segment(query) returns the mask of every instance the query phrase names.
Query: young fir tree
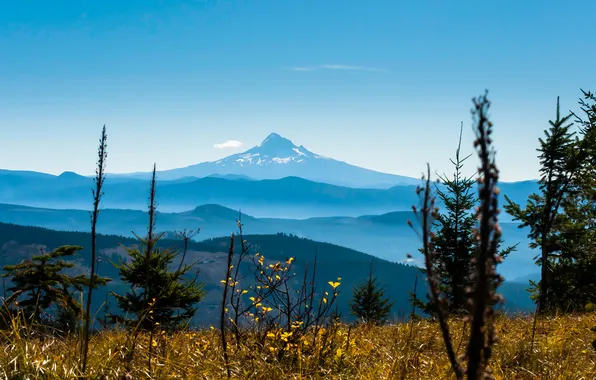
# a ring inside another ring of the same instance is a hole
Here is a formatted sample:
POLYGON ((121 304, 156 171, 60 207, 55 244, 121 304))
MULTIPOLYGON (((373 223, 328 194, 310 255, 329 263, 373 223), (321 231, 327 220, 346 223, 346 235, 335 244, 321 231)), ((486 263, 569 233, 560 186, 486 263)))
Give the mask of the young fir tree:
MULTIPOLYGON (((439 209, 435 203, 435 199, 430 188, 430 166, 427 164, 427 173, 423 178, 425 183, 423 187, 418 187, 416 192, 421 198, 421 209, 413 208, 421 227, 419 234, 422 241, 426 277, 433 313, 438 320, 446 351, 456 378, 463 379, 464 375, 469 379, 490 378, 488 366, 496 336, 494 326, 495 306, 502 299, 496 291, 503 278, 496 272, 496 265, 502 255, 510 251, 498 252, 501 241, 501 229, 498 224, 498 195, 499 191, 497 187, 499 172, 495 162, 495 151, 492 144, 492 125, 487 115, 491 103, 486 95, 473 99, 474 104, 473 115, 475 120, 474 127, 476 138, 474 143, 480 160, 478 187, 479 204, 476 211, 477 225, 474 232, 476 245, 474 257, 474 269, 471 276, 473 285, 467 293, 470 308, 466 320, 470 325, 468 346, 464 355, 467 360, 467 368, 463 368, 462 363, 457 354, 448 320, 447 298, 443 296, 439 285, 442 281, 435 271, 438 256, 431 241, 433 236, 432 225, 439 217, 439 209)), ((412 228, 414 223, 407 222, 412 228)))
POLYGON ((539 151, 541 177, 539 181, 540 194, 530 194, 526 207, 522 208, 506 197, 507 203, 505 210, 517 220, 521 221, 520 228, 530 227, 529 237, 533 240, 530 244, 530 248, 540 248, 540 253, 537 265, 541 266, 541 275, 539 285, 532 282, 533 288, 533 297, 538 303, 537 308, 540 313, 557 307, 556 295, 551 292, 551 286, 556 277, 555 272, 561 272, 561 265, 566 265, 561 255, 560 233, 567 217, 561 211, 563 201, 569 195, 573 181, 578 172, 577 145, 574 135, 570 130, 572 125, 569 121, 572 115, 561 117, 559 101, 557 97, 556 119, 550 122, 550 129, 544 131, 545 139, 539 139, 540 145, 539 151))
POLYGON ((465 177, 462 173, 463 164, 471 155, 461 158, 460 154, 463 124, 460 130, 460 137, 454 160, 450 159, 454 167, 453 179, 445 175, 439 177, 442 187, 436 187, 438 197, 444 205, 445 212, 439 214, 435 223, 436 233, 432 240, 433 247, 437 255, 435 262, 436 267, 435 271, 440 279, 439 286, 449 301, 449 313, 466 313, 466 289, 471 286, 471 275, 473 268, 472 260, 476 246, 474 236, 474 227, 476 223, 476 219, 472 211, 477 199, 474 189, 476 181, 470 177, 465 177))
MULTIPOLYGON (((17 299, 19 310, 23 311, 27 321, 44 325, 51 324, 49 309, 55 307, 62 309, 62 315, 75 315, 78 319, 82 313, 82 307, 75 298, 73 294, 74 290, 82 292, 84 286, 89 286, 89 278, 83 274, 75 276, 67 275, 64 271, 74 267, 74 263, 63 259, 77 253, 83 247, 77 246, 62 246, 49 253, 42 253, 20 263, 16 265, 8 265, 3 268, 7 272, 2 276, 10 278, 12 285, 8 290, 15 293, 19 292, 17 299)), ((105 285, 110 279, 95 276, 94 286, 105 285)))
POLYGON ((385 290, 377 284, 377 278, 373 275, 372 262, 371 263, 370 270, 368 279, 362 283, 355 286, 353 290, 353 296, 350 305, 351 313, 365 323, 372 323, 379 324, 384 322, 389 314, 393 303, 388 298, 384 297, 385 290))
POLYGON ((155 246, 162 235, 154 236, 155 215, 156 204, 155 200, 156 170, 154 166, 150 192, 149 209, 149 229, 147 238, 137 237, 141 243, 140 247, 125 248, 132 260, 115 265, 120 272, 121 279, 131 285, 130 292, 124 295, 113 293, 120 308, 127 315, 135 315, 132 319, 111 315, 112 321, 129 325, 136 325, 145 330, 154 330, 158 326, 163 329, 173 329, 192 318, 197 310, 195 306, 204 296, 203 284, 199 283, 196 275, 193 280, 186 277, 188 273, 196 263, 174 267, 175 260, 180 259, 179 251, 168 248, 164 249, 155 246))
MULTIPOLYGON (((467 177, 462 174, 463 164, 471 155, 461 158, 461 144, 463 129, 462 123, 455 159, 449 159, 454 167, 454 174, 451 179, 445 174, 439 177, 439 184, 435 187, 438 197, 443 204, 445 211, 438 213, 433 225, 434 235, 430 242, 434 251, 433 260, 434 272, 438 281, 438 289, 448 302, 448 314, 468 314, 466 289, 473 287, 472 275, 474 267, 473 259, 477 248, 474 229, 478 223, 473 211, 479 200, 475 189, 477 181, 472 177, 467 177)), ((414 306, 419 308, 426 314, 433 315, 433 309, 430 301, 425 302, 417 298, 415 294, 410 294, 410 301, 414 306)), ((503 240, 499 239, 497 247, 499 256, 503 258, 515 250, 515 245, 502 249, 503 240)), ((425 268, 420 270, 425 273, 425 268)))

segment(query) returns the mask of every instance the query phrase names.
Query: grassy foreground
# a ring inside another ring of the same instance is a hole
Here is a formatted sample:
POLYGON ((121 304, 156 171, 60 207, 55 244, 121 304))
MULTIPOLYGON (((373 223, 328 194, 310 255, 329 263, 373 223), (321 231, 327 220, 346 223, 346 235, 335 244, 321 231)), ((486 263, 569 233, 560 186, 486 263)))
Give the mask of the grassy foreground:
MULTIPOLYGON (((269 333, 263 345, 257 341, 256 336, 248 336, 245 344, 238 348, 233 340, 228 343, 232 378, 261 379, 448 379, 453 377, 437 324, 429 321, 417 321, 387 326, 361 326, 349 328, 342 325, 324 340, 325 331, 320 332, 316 340, 312 334, 287 347, 292 340, 288 333, 269 333)), ((596 379, 596 354, 590 343, 596 336, 590 329, 596 325, 596 314, 584 314, 538 319, 533 353, 531 351, 532 317, 499 318, 495 325, 500 339, 494 350, 492 368, 496 379, 596 379)), ((126 369, 125 355, 128 335, 123 332, 107 331, 95 335, 90 342, 89 378, 102 379, 210 379, 227 378, 218 329, 207 329, 200 331, 183 331, 172 334, 157 334, 152 343, 151 373, 149 370, 149 336, 140 335, 130 371, 126 369)), ((76 379, 78 375, 78 342, 76 338, 62 339, 50 337, 25 339, 10 331, 1 331, 0 379, 76 379)), ((462 339, 463 320, 451 321, 455 344, 463 341, 457 353, 461 354, 466 342, 462 339)))

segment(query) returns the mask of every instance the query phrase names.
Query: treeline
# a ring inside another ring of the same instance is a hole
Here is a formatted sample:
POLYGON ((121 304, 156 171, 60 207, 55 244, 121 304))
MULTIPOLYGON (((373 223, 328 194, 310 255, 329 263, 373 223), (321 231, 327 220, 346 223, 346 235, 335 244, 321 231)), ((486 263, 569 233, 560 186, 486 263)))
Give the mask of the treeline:
MULTIPOLYGON (((440 181, 446 186, 446 190, 436 188, 436 193, 446 207, 441 213, 435 204, 429 169, 425 186, 418 190, 422 198, 420 210, 415 208, 420 225, 425 263, 424 271, 429 287, 429 295, 427 303, 412 295, 412 304, 438 320, 447 352, 456 378, 480 379, 490 375, 489 359, 498 337, 493 327, 496 306, 504 301, 497 291, 504 278, 497 273, 497 267, 516 247, 502 247, 502 231, 498 223, 499 207, 498 171, 493 146, 493 127, 488 118, 490 103, 485 96, 474 100, 474 112, 476 139, 474 143, 480 163, 476 180, 462 175, 463 162, 471 156, 461 156, 459 146, 452 162, 455 168, 453 177, 441 176, 440 181), (455 345, 447 320, 454 314, 464 315, 464 320, 469 326, 469 338, 464 361, 457 357, 455 345), (478 183, 478 197, 471 191, 474 183, 478 183)), ((557 99, 555 116, 539 141, 540 176, 538 193, 530 195, 526 205, 520 206, 506 197, 505 210, 520 223, 519 228, 529 228, 530 247, 541 249, 536 264, 541 267, 540 282, 531 282, 530 293, 536 304, 530 350, 533 350, 537 316, 557 313, 594 311, 596 299, 596 154, 596 95, 583 90, 579 103, 581 113, 570 112, 563 116, 557 99)), ((596 339, 592 344, 596 350, 596 339)))
MULTIPOLYGON (((472 111, 476 138, 474 146, 479 164, 475 176, 464 175, 464 163, 472 156, 461 153, 461 139, 453 159, 454 173, 439 176, 438 185, 432 183, 430 166, 417 192, 421 204, 413 207, 417 223, 409 223, 421 238, 421 253, 425 264, 420 276, 428 288, 428 299, 422 300, 416 294, 417 281, 413 284, 411 317, 430 317, 438 322, 452 368, 456 378, 479 379, 489 375, 491 351, 498 338, 492 324, 503 299, 497 292, 504 279, 497 273, 498 265, 516 250, 515 246, 504 247, 498 220, 500 211, 498 180, 499 176, 493 143, 493 127, 488 115, 490 103, 485 94, 475 99, 472 111), (447 320, 454 316, 463 316, 469 330, 465 356, 459 358, 447 320), (436 207, 437 197, 444 206, 443 211, 436 207)), ((506 198, 505 210, 530 231, 531 247, 541 249, 536 263, 542 268, 540 282, 532 283, 531 294, 537 305, 536 314, 594 310, 596 299, 596 127, 596 96, 582 90, 579 113, 561 114, 558 99, 555 118, 544 132, 538 148, 541 168, 540 191, 530 196, 526 205, 518 205, 506 198)), ((321 258, 316 255, 311 263, 305 263, 302 276, 298 277, 294 269, 296 250, 309 249, 307 239, 296 239, 293 247, 284 247, 283 257, 266 257, 258 250, 263 242, 245 240, 240 213, 235 234, 226 242, 214 238, 203 244, 226 244, 228 254, 222 280, 223 290, 218 326, 228 378, 230 373, 229 345, 242 346, 250 333, 260 343, 273 336, 285 343, 273 353, 279 360, 292 358, 293 349, 316 350, 320 356, 336 351, 332 337, 342 318, 336 303, 342 284, 342 277, 332 278, 324 284, 317 284, 315 278, 321 258)), ((176 232, 184 248, 179 251, 159 243, 164 235, 156 232, 156 169, 155 164, 149 190, 147 234, 137 237, 138 245, 126 248, 128 259, 112 263, 120 279, 131 287, 125 294, 111 292, 121 313, 107 313, 101 321, 104 327, 121 328, 128 330, 125 361, 132 366, 140 335, 149 334, 148 373, 159 347, 153 344, 155 336, 187 327, 205 293, 204 285, 199 280, 195 262, 187 263, 186 256, 196 230, 176 232)), ((92 322, 91 308, 93 290, 106 285, 113 279, 97 276, 98 247, 96 227, 99 220, 107 154, 107 133, 104 125, 100 139, 91 218, 90 273, 66 274, 73 267, 72 256, 82 248, 76 245, 62 246, 50 252, 42 252, 17 264, 4 266, 4 276, 10 280, 3 302, 1 316, 6 329, 17 321, 39 334, 75 334, 80 337, 81 375, 85 375, 92 322), (85 290, 85 302, 77 300, 76 294, 85 290), (46 311, 55 306, 61 311, 54 315, 46 311)), ((350 312, 358 318, 358 322, 379 324, 387 322, 393 301, 386 296, 385 288, 393 284, 379 284, 375 274, 376 270, 372 256, 369 276, 353 286, 350 312)), ((350 257, 334 257, 341 272, 341 261, 350 257)))
POLYGON ((593 93, 583 91, 583 98, 579 101, 582 114, 570 113, 562 116, 557 98, 556 119, 549 122, 550 126, 544 137, 540 139, 539 154, 541 167, 540 192, 530 196, 526 205, 519 205, 507 199, 506 211, 522 223, 520 227, 530 227, 531 248, 539 248, 540 252, 537 262, 541 267, 541 278, 539 283, 532 283, 532 293, 537 302, 538 312, 563 312, 586 309, 593 310, 596 299, 596 119, 596 99, 593 93), (572 120, 577 124, 575 129, 572 120))

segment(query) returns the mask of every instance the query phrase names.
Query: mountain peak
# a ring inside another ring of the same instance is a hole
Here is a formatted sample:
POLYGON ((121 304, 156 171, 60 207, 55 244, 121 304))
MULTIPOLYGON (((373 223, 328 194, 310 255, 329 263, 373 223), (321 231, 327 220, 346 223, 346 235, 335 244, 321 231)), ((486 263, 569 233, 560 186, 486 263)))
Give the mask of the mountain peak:
MULTIPOLYGON (((301 146, 297 146, 290 140, 276 133, 271 133, 258 145, 244 152, 232 155, 213 163, 220 166, 219 170, 228 170, 232 165, 237 167, 252 166, 279 166, 279 164, 284 164, 283 166, 287 166, 286 164, 299 164, 302 166, 306 161, 320 158, 301 146)), ((282 169, 280 172, 281 178, 288 175, 281 175, 282 169)))
POLYGON ((309 152, 302 147, 298 147, 290 140, 276 133, 270 133, 262 142, 262 143, 243 153, 240 153, 239 156, 243 157, 247 155, 258 157, 264 160, 269 159, 284 159, 294 157, 294 159, 305 158, 307 157, 309 152))
POLYGON ((277 133, 273 132, 269 134, 265 139, 265 140, 279 138, 283 138, 282 136, 277 133))
POLYGON ((58 176, 65 177, 78 177, 79 175, 77 173, 70 171, 64 171, 58 176))
MULTIPOLYGON (((179 214, 189 216, 198 217, 211 220, 215 218, 232 220, 233 221, 237 219, 239 215, 239 211, 234 210, 230 208, 216 204, 205 204, 198 206, 191 210, 179 214)), ((255 217, 242 213, 242 218, 251 220, 255 217)))
POLYGON ((58 176, 58 177, 62 179, 79 179, 83 178, 84 179, 85 177, 74 172, 70 171, 65 171, 58 176))
POLYGON ((286 146, 295 147, 295 146, 292 141, 274 132, 268 135, 261 143, 258 147, 269 146, 273 145, 276 146, 286 146))

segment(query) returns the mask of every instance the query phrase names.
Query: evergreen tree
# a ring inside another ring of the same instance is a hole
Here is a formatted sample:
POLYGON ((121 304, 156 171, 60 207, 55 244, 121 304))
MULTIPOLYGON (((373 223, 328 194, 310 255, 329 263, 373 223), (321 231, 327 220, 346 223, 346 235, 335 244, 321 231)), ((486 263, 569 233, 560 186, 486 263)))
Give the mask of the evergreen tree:
MULTIPOLYGON (((433 260, 433 270, 438 280, 438 289, 448 302, 448 314, 467 314, 467 298, 466 289, 473 288, 473 281, 471 277, 474 267, 473 258, 477 248, 474 230, 478 222, 472 211, 479 201, 477 193, 474 189, 476 181, 473 177, 467 177, 462 174, 463 163, 472 155, 461 158, 461 142, 463 130, 463 124, 460 128, 459 140, 454 159, 449 159, 454 167, 453 177, 449 178, 446 174, 439 176, 439 183, 435 186, 438 197, 443 204, 445 211, 438 213, 432 225, 434 232, 430 242, 434 253, 433 260)), ((410 294, 410 302, 424 313, 430 315, 434 314, 431 303, 422 301, 413 294, 410 294)), ((512 246, 502 249, 503 241, 500 237, 497 247, 498 254, 502 259, 515 250, 517 246, 512 246)), ((424 267, 421 272, 425 273, 424 267)))
POLYGON ((113 322, 123 323, 127 325, 138 325, 141 329, 153 330, 158 326, 165 329, 172 329, 193 317, 196 311, 195 305, 204 297, 203 284, 199 283, 196 275, 193 280, 187 278, 188 272, 197 264, 183 265, 173 268, 175 260, 180 258, 179 251, 168 248, 157 248, 156 244, 163 235, 154 236, 155 212, 155 188, 156 180, 154 166, 149 199, 149 229, 147 238, 137 237, 141 243, 141 247, 126 248, 131 260, 115 266, 119 270, 121 279, 131 285, 131 290, 124 295, 113 293, 121 310, 127 315, 135 315, 133 319, 113 315, 109 316, 113 322))
POLYGON ((560 237, 558 243, 560 252, 560 256, 553 266, 554 280, 551 286, 552 297, 559 308, 566 310, 582 310, 596 303, 596 273, 593 268, 596 267, 596 97, 592 93, 582 91, 585 99, 580 99, 580 106, 585 115, 585 119, 576 115, 576 120, 580 127, 580 139, 577 143, 578 147, 578 160, 577 174, 572 179, 569 192, 562 202, 562 209, 565 217, 559 231, 560 237))
MULTIPOLYGON (((127 314, 134 314, 136 318, 128 320, 114 316, 112 320, 129 324, 135 324, 140 322, 140 327, 148 331, 159 325, 165 329, 175 328, 185 321, 193 317, 196 311, 195 305, 204 297, 203 285, 197 282, 197 278, 190 280, 186 278, 186 274, 191 270, 194 265, 184 265, 178 270, 172 268, 175 260, 180 256, 178 250, 153 248, 148 259, 143 249, 148 246, 148 240, 140 238, 141 247, 126 248, 132 261, 116 265, 120 272, 121 279, 131 285, 131 290, 124 295, 112 293, 122 311, 127 314), (151 286, 147 287, 148 282, 151 286)), ((153 241, 155 243, 162 237, 158 235, 153 241)))
POLYGON ((570 129, 572 125, 569 121, 571 114, 561 118, 559 102, 557 97, 556 116, 555 121, 549 121, 550 129, 544 131, 545 139, 539 139, 540 145, 539 151, 541 177, 539 181, 540 194, 531 194, 524 209, 507 198, 506 211, 517 220, 521 221, 520 227, 530 227, 530 232, 528 236, 532 239, 531 248, 540 248, 540 254, 537 264, 541 266, 541 276, 539 284, 532 283, 533 287, 533 296, 538 302, 538 311, 543 312, 557 307, 556 296, 551 291, 551 285, 556 277, 556 273, 561 271, 562 266, 566 266, 566 260, 561 253, 561 233, 566 222, 566 217, 561 211, 563 201, 570 193, 572 184, 578 173, 578 164, 577 143, 573 133, 570 129))
POLYGON ((377 324, 381 323, 386 319, 390 312, 393 302, 389 302, 389 299, 384 297, 385 290, 377 284, 377 278, 373 274, 371 262, 371 265, 368 279, 362 283, 353 287, 353 297, 350 303, 351 313, 365 323, 373 323, 377 324))
MULTIPOLYGON (((75 276, 67 275, 64 271, 75 266, 73 262, 62 259, 73 255, 83 248, 79 246, 62 246, 49 253, 42 253, 20 263, 16 265, 8 265, 3 268, 7 272, 2 276, 11 278, 12 286, 8 290, 15 293, 19 293, 17 298, 19 309, 23 311, 26 318, 30 323, 50 324, 50 318, 49 309, 54 306, 62 309, 62 315, 70 313, 79 318, 82 312, 82 307, 73 295, 74 290, 82 292, 84 286, 89 286, 89 278, 83 274, 75 276)), ((105 285, 110 279, 95 276, 94 286, 105 285)))
POLYGON ((473 178, 462 176, 463 162, 472 155, 461 158, 460 153, 461 146, 462 130, 460 130, 460 136, 455 158, 450 160, 454 167, 454 172, 452 180, 445 175, 439 177, 441 186, 437 186, 437 195, 444 205, 446 211, 439 214, 433 226, 438 229, 431 241, 437 256, 435 260, 436 272, 440 281, 438 285, 449 301, 449 313, 466 313, 465 307, 467 298, 465 290, 471 286, 471 275, 473 268, 472 260, 476 247, 473 230, 476 223, 476 219, 472 211, 477 199, 473 188, 476 182, 473 178))

